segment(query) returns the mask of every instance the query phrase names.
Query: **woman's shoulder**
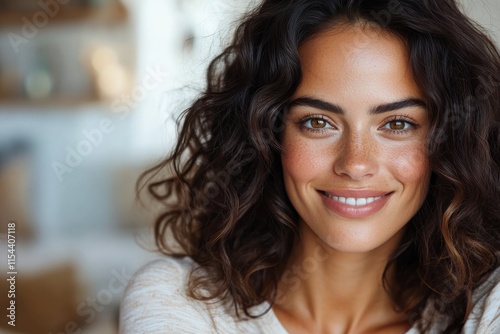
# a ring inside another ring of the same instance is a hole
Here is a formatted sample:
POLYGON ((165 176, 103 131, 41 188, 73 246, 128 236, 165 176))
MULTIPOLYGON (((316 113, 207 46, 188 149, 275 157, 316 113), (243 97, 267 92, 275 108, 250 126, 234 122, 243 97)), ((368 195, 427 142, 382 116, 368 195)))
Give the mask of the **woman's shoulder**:
MULTIPOLYGON (((195 263, 188 257, 180 258, 166 257, 147 264, 134 275, 127 288, 120 310, 120 334, 135 333, 213 333, 216 325, 224 314, 223 310, 218 310, 216 305, 211 305, 190 297, 186 290, 191 270, 195 268, 195 263)), ((223 319, 225 324, 230 325, 232 319, 223 319)))
POLYGON ((128 286, 126 292, 126 297, 135 296, 139 297, 145 294, 154 294, 156 296, 164 296, 175 297, 179 299, 186 298, 185 288, 188 278, 190 272, 194 266, 194 262, 187 257, 182 258, 166 257, 164 258, 155 260, 147 264, 135 273, 128 286))
MULTIPOLYGON (((198 266, 190 257, 176 258, 168 256, 145 265, 133 276, 127 288, 120 310, 120 334, 137 334, 146 333, 150 334, 179 333, 266 333, 286 333, 271 312, 266 313, 263 317, 246 321, 241 321, 236 318, 232 311, 221 303, 212 300, 207 302, 197 300, 189 296, 187 288, 190 274, 198 266)), ((255 307, 256 315, 263 312, 270 306, 266 303, 255 307)))
POLYGON ((488 277, 473 293, 474 306, 465 325, 464 330, 465 333, 500 333, 500 266, 488 276, 488 277))
POLYGON ((133 287, 140 283, 140 288, 146 288, 153 283, 156 288, 158 283, 162 283, 164 285, 172 284, 179 285, 180 277, 187 279, 190 271, 194 268, 195 264, 193 260, 187 256, 181 258, 169 256, 164 256, 166 257, 149 262, 136 272, 131 281, 128 287, 133 287), (158 278, 162 282, 157 282, 158 278))

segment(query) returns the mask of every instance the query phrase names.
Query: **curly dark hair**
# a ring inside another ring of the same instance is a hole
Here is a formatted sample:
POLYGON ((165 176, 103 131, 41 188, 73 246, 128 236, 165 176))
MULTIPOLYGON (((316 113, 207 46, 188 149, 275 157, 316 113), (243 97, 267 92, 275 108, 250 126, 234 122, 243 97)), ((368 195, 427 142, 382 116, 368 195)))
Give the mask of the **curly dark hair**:
POLYGON ((424 204, 407 225, 403 239, 391 258, 384 273, 385 287, 399 309, 408 312, 423 332, 429 328, 432 318, 426 319, 423 310, 430 303, 439 304, 439 311, 452 319, 446 333, 459 332, 472 308, 471 292, 499 265, 496 253, 499 249, 500 231, 500 55, 494 44, 480 28, 462 13, 454 0, 267 0, 243 18, 229 46, 209 65, 205 90, 179 118, 180 133, 174 150, 164 161, 146 171, 138 181, 138 187, 147 185, 150 194, 167 207, 156 220, 155 231, 157 245, 164 254, 191 257, 203 271, 191 276, 190 289, 194 298, 229 300, 239 316, 256 317, 249 309, 265 301, 275 302, 278 283, 290 253, 298 238, 298 215, 287 197, 283 182, 280 137, 283 127, 282 114, 301 80, 301 66, 298 50, 302 43, 316 34, 341 22, 366 23, 376 25, 401 38, 406 44, 415 81, 424 94, 429 114, 428 156, 432 173, 429 191, 424 204), (394 268, 395 277, 388 280, 387 269, 394 268), (158 177, 163 170, 170 170, 170 176, 158 177), (208 289, 209 295, 198 293, 200 288, 208 289), (168 240, 174 237, 174 247, 168 240))

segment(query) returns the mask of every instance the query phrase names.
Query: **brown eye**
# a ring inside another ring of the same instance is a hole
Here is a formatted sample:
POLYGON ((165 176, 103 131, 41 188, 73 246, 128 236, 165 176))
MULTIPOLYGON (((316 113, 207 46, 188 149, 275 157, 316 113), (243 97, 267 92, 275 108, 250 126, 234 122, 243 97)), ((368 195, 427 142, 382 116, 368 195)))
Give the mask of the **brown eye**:
POLYGON ((396 130, 394 131, 405 130, 406 128, 406 126, 407 122, 401 121, 392 121, 388 123, 390 131, 391 130, 396 130))
POLYGON ((325 128, 327 126, 327 122, 325 120, 319 119, 312 119, 309 121, 312 128, 325 128))
POLYGON ((324 131, 328 129, 333 129, 334 127, 325 119, 319 116, 311 116, 306 119, 301 121, 300 123, 302 128, 314 131, 324 131))
POLYGON ((392 121, 391 123, 390 121, 390 126, 391 130, 403 130, 405 127, 405 123, 400 121, 392 121))

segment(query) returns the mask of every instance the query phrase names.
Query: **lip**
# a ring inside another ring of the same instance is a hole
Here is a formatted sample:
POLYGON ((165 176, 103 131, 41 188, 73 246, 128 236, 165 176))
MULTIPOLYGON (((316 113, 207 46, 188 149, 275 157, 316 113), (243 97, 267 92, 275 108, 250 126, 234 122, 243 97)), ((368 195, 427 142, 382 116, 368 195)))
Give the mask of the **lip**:
POLYGON ((393 192, 380 191, 374 190, 364 190, 345 189, 341 190, 324 190, 326 191, 318 190, 318 191, 326 207, 340 216, 351 219, 359 219, 368 217, 380 211, 386 204, 393 192), (327 196, 325 193, 332 196, 357 198, 380 197, 379 199, 365 205, 359 206, 354 206, 339 202, 327 196))
POLYGON ((346 197, 362 198, 371 197, 375 197, 384 196, 392 192, 388 191, 382 191, 366 189, 340 189, 338 190, 320 190, 320 192, 325 192, 333 196, 346 197))

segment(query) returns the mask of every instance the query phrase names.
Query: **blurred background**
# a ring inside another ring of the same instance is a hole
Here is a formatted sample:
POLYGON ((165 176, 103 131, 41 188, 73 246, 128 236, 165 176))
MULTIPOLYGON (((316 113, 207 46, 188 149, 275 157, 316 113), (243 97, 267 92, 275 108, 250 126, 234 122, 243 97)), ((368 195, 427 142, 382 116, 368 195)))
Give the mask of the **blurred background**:
MULTIPOLYGON (((156 212, 154 206, 135 202, 134 185, 139 173, 165 156, 175 142, 176 132, 173 120, 203 87, 205 71, 209 60, 221 50, 240 16, 254 0, 0 0, 0 230, 1 310, 0 333, 86 333, 113 334, 118 332, 117 321, 120 301, 131 275, 144 264, 159 256, 153 250, 152 225, 156 212), (8 326, 8 300, 7 225, 14 222, 16 226, 16 327, 8 326)), ((500 38, 500 0, 462 0, 464 10, 477 21, 499 42, 500 38)))

